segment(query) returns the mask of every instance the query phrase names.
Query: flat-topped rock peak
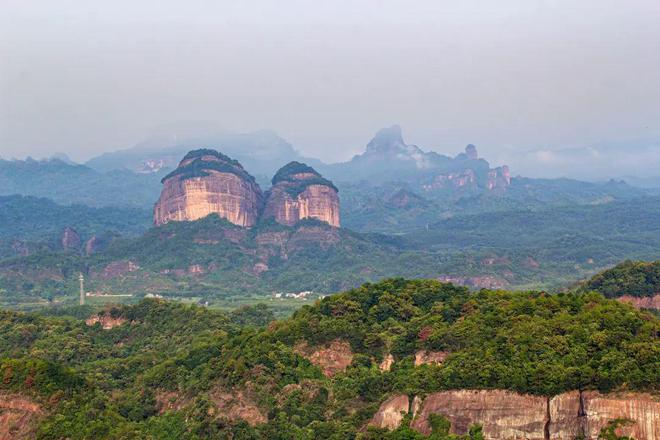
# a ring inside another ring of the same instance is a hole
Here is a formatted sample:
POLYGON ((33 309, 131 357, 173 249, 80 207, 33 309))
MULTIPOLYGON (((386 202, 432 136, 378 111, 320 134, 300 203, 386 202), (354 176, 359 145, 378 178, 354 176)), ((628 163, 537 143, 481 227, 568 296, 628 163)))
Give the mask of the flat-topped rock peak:
POLYGON ((272 218, 280 224, 291 226, 304 219, 313 219, 323 221, 335 227, 340 225, 338 190, 334 184, 308 165, 298 162, 291 162, 280 169, 272 179, 272 187, 265 197, 254 177, 247 172, 239 162, 215 150, 209 149, 192 150, 184 156, 177 168, 162 179, 163 187, 160 197, 154 208, 154 224, 158 226, 173 221, 193 221, 215 214, 241 227, 250 227, 256 225, 260 218, 272 218))
POLYGON ((186 154, 176 169, 162 179, 163 187, 160 197, 154 208, 154 224, 160 225, 173 221, 190 221, 199 219, 214 213, 236 225, 248 227, 256 224, 263 201, 263 193, 253 177, 236 161, 223 154, 211 149, 198 149, 186 154))
POLYGON ((274 218, 278 223, 291 226, 303 219, 314 219, 326 222, 332 226, 336 227, 340 225, 338 190, 332 182, 322 177, 317 171, 303 163, 291 162, 279 170, 272 180, 273 186, 268 192, 265 208, 263 214, 264 218, 274 218))

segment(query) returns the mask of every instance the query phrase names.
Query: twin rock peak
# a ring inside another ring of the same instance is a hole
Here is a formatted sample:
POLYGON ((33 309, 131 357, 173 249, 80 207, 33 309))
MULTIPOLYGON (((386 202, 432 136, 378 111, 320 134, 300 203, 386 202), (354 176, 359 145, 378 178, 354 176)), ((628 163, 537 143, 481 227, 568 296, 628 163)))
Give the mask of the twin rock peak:
POLYGON ((338 190, 331 181, 324 178, 313 168, 298 162, 291 162, 280 169, 272 179, 273 186, 264 194, 254 178, 235 160, 212 149, 198 149, 186 154, 176 169, 162 179, 163 187, 160 197, 154 208, 154 225, 162 225, 171 221, 193 221, 214 213, 234 224, 244 227, 252 227, 261 219, 272 218, 280 224, 291 226, 303 219, 314 219, 326 222, 335 228, 340 226, 338 190))

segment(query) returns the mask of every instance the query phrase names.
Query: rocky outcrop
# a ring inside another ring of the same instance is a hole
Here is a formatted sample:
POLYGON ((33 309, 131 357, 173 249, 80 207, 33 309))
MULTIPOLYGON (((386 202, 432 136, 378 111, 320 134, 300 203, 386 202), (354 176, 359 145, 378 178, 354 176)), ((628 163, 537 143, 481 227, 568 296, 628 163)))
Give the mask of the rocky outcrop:
POLYGON ((396 395, 383 402, 376 413, 372 418, 368 425, 380 428, 385 428, 391 430, 398 428, 405 416, 409 411, 409 396, 402 394, 396 395))
POLYGON ((253 177, 244 170, 240 163, 214 150, 204 149, 189 152, 183 159, 175 170, 161 180, 164 186, 159 199, 154 208, 154 224, 160 225, 173 221, 190 221, 199 219, 214 213, 236 225, 248 227, 256 224, 263 197, 261 190, 253 177))
POLYGON ((448 352, 439 352, 423 350, 420 350, 415 353, 415 358, 414 365, 417 366, 425 364, 432 365, 438 365, 442 364, 449 354, 448 352))
POLYGON ((66 227, 62 233, 61 242, 62 249, 66 251, 78 251, 81 246, 81 239, 79 234, 74 229, 70 227, 66 227))
POLYGON ((268 192, 266 205, 263 214, 264 218, 274 218, 278 223, 291 226, 303 219, 314 219, 326 222, 332 226, 338 227, 340 223, 338 190, 329 180, 325 179, 311 167, 298 162, 292 162, 279 170, 272 180, 273 186, 268 192))
POLYGON ((0 440, 11 440, 30 439, 35 438, 35 428, 37 419, 41 417, 43 413, 41 406, 37 403, 28 398, 19 395, 9 394, 0 394, 0 440))
POLYGON ((299 344, 295 347, 295 351, 302 356, 307 358, 312 364, 318 366, 326 377, 331 377, 340 372, 344 371, 352 363, 353 355, 350 344, 346 341, 340 340, 334 340, 325 347, 315 348, 308 347, 306 343, 299 344))
POLYGON ((602 428, 606 427, 611 420, 618 419, 628 419, 631 423, 618 429, 616 433, 640 440, 660 440, 660 400, 648 394, 628 393, 603 395, 595 391, 582 392, 583 409, 585 422, 584 437, 590 439, 596 439, 602 428))
POLYGON ((496 168, 489 171, 486 185, 488 190, 505 190, 511 184, 511 180, 509 168, 506 165, 501 167, 496 168))
POLYGON ((470 427, 475 424, 482 424, 484 437, 488 439, 514 439, 545 440, 545 430, 548 419, 547 414, 547 398, 539 396, 524 395, 502 390, 458 390, 435 393, 430 395, 425 399, 421 409, 412 424, 413 428, 427 435, 431 433, 431 427, 429 421, 430 414, 439 414, 451 421, 451 433, 462 435, 467 433, 470 427))
POLYGON ((85 322, 87 326, 93 326, 98 323, 99 323, 104 330, 108 330, 121 325, 127 321, 124 317, 120 316, 113 316, 109 313, 100 313, 87 319, 85 322))
POLYGON ((88 239, 85 243, 85 254, 89 256, 90 255, 94 253, 99 249, 100 245, 98 237, 95 235, 88 239))
POLYGON ((477 180, 475 172, 471 169, 466 169, 461 171, 444 174, 440 174, 434 177, 432 181, 422 186, 424 190, 428 191, 433 190, 447 188, 457 189, 460 188, 476 186, 477 180))
POLYGON ((209 392, 209 398, 214 404, 217 409, 217 414, 213 409, 209 415, 216 415, 220 418, 235 422, 242 420, 253 426, 260 424, 266 423, 268 419, 267 413, 258 406, 256 402, 257 398, 248 386, 246 389, 234 390, 229 391, 222 388, 218 388, 209 392))
POLYGON ((482 424, 484 438, 496 440, 514 439, 547 440, 598 439, 599 434, 612 420, 623 419, 630 421, 616 430, 617 434, 633 437, 638 440, 660 440, 660 399, 649 394, 638 393, 602 394, 595 391, 573 391, 552 397, 526 395, 502 390, 456 390, 436 393, 427 396, 414 418, 411 427, 425 434, 431 434, 429 419, 430 414, 442 415, 451 422, 451 432, 460 435, 466 434, 471 425, 482 424))
POLYGON ((394 363, 394 358, 392 354, 387 354, 379 365, 379 369, 382 371, 390 371, 392 366, 394 363))
POLYGON ((658 293, 653 296, 643 297, 637 297, 629 295, 624 295, 615 299, 620 302, 629 304, 636 308, 641 309, 651 309, 656 310, 660 309, 660 293, 658 293))

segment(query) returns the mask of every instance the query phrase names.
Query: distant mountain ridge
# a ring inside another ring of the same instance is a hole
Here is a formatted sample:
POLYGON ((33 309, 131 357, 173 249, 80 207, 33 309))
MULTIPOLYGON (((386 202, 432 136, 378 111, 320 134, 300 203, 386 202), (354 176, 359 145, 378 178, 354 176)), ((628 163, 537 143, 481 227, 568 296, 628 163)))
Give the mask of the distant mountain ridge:
POLYGON ((270 178, 282 164, 290 162, 306 163, 328 179, 339 189, 342 208, 342 224, 352 229, 366 232, 403 233, 452 216, 525 209, 542 209, 580 204, 599 204, 648 196, 654 191, 629 186, 622 182, 591 183, 565 179, 538 179, 514 176, 506 166, 492 168, 486 160, 479 157, 477 147, 468 144, 464 151, 452 157, 430 152, 405 142, 400 127, 393 126, 379 131, 361 153, 348 162, 330 165, 301 157, 289 143, 274 133, 266 130, 245 134, 212 133, 194 137, 164 135, 142 143, 131 149, 104 155, 89 161, 87 165, 76 165, 57 159, 42 161, 14 161, 0 160, 0 195, 18 194, 49 198, 60 204, 78 203, 97 207, 112 206, 147 208, 157 199, 161 189, 160 179, 176 167, 180 158, 193 148, 215 148, 238 160, 266 193, 271 185, 270 178))
POLYGON ((191 150, 206 147, 218 149, 240 161, 246 168, 256 175, 269 176, 275 174, 277 164, 285 163, 296 160, 315 164, 321 164, 318 160, 304 157, 293 148, 291 144, 271 130, 259 130, 253 132, 243 133, 217 132, 198 135, 180 136, 173 134, 166 134, 155 136, 127 149, 109 153, 105 153, 89 160, 86 165, 100 171, 107 171, 119 169, 125 169, 140 173, 151 173, 175 169, 182 156, 191 150))

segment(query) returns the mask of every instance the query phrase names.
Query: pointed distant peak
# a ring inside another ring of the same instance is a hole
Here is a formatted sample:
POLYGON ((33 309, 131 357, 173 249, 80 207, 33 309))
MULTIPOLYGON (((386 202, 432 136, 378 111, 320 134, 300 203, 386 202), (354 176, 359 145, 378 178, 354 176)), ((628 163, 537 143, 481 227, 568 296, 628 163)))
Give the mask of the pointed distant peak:
POLYGON ((367 146, 367 152, 381 151, 385 150, 398 149, 405 146, 402 136, 402 132, 401 127, 397 125, 394 125, 389 127, 380 129, 369 143, 367 146))
POLYGON ((398 139, 396 140, 402 139, 402 130, 400 126, 395 124, 391 126, 380 129, 376 134, 375 138, 387 138, 398 139))
POLYGON ((478 159, 478 154, 476 146, 472 144, 468 144, 465 148, 465 154, 467 155, 468 159, 474 160, 478 159))

